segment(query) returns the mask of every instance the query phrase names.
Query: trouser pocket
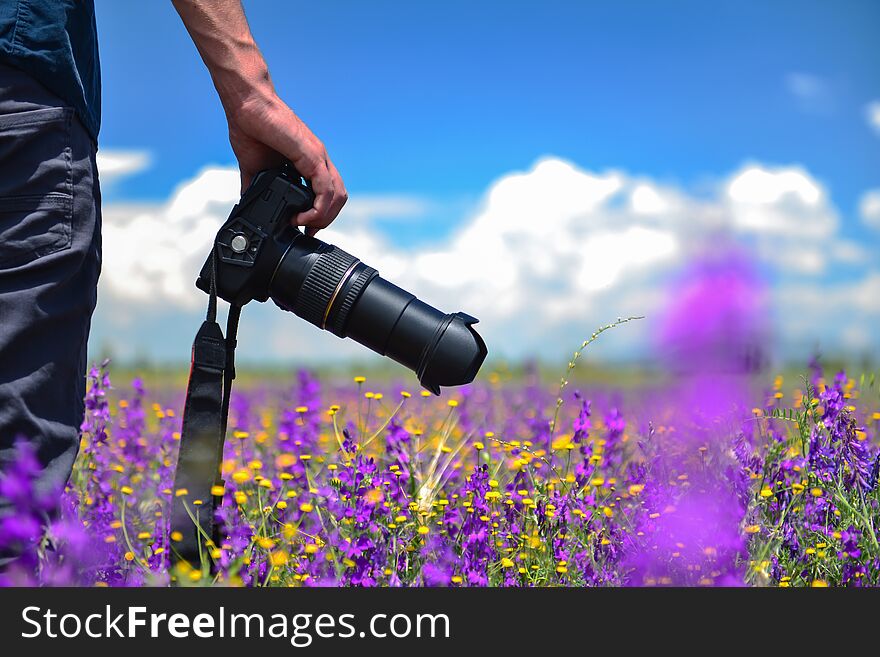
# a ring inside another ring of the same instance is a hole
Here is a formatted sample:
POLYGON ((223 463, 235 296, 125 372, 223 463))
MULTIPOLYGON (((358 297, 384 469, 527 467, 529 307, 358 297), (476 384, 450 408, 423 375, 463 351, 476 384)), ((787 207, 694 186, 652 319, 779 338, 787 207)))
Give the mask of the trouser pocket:
POLYGON ((0 268, 5 269, 22 266, 40 258, 70 247, 73 206, 70 129, 73 112, 70 108, 57 107, 0 115, 0 268))

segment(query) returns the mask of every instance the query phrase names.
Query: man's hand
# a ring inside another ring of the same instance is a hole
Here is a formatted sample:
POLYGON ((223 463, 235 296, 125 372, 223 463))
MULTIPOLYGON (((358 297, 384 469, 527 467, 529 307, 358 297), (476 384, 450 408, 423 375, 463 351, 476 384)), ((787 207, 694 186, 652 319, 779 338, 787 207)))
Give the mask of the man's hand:
POLYGON ((316 197, 313 208, 292 218, 292 223, 305 227, 309 235, 329 225, 337 216, 348 198, 344 185, 323 144, 277 95, 271 82, 266 65, 253 39, 239 0, 172 0, 210 72, 227 116, 230 142, 239 163, 243 192, 257 172, 277 165, 287 158, 311 184, 316 197))
POLYGON ((348 197, 340 175, 331 161, 323 144, 295 114, 288 106, 275 96, 267 101, 246 102, 236 111, 227 111, 230 142, 239 163, 242 182, 242 191, 249 185, 254 175, 259 171, 279 164, 282 158, 288 159, 302 176, 311 182, 315 197, 313 208, 292 218, 295 224, 306 227, 307 234, 314 234, 318 230, 326 227, 336 218, 348 197))

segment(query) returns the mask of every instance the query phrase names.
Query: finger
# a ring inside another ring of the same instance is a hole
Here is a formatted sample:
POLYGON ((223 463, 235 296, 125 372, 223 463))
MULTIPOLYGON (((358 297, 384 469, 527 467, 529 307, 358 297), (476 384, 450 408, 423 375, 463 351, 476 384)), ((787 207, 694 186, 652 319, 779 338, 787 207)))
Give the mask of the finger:
POLYGON ((297 215, 293 218, 294 225, 317 229, 325 228, 332 222, 327 217, 325 213, 321 213, 316 209, 314 208, 297 215))
POLYGON ((317 212, 313 215, 302 218, 308 226, 315 228, 325 228, 330 225, 338 215, 348 198, 347 193, 335 167, 328 159, 326 163, 326 174, 329 181, 329 189, 324 199, 325 205, 316 208, 317 212))
POLYGON ((314 225, 322 223, 332 200, 333 188, 328 176, 325 172, 323 175, 312 175, 311 182, 312 190, 315 196, 312 208, 296 215, 292 220, 294 224, 299 226, 314 225))
POLYGON ((333 163, 328 159, 328 169, 333 180, 334 194, 328 213, 328 217, 330 222, 334 221, 348 200, 348 194, 338 171, 333 163))
POLYGON ((324 228, 331 222, 327 218, 327 212, 332 202, 332 191, 328 191, 316 197, 314 205, 311 209, 296 215, 293 219, 294 225, 315 228, 324 228))

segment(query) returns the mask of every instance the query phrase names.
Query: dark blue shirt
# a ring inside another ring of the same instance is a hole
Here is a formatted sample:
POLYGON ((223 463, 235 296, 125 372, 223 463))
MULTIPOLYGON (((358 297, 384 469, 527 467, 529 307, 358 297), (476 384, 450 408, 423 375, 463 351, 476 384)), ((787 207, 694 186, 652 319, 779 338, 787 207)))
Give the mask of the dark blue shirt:
POLYGON ((0 0, 0 61, 26 72, 76 110, 80 120, 96 141, 100 124, 100 70, 93 0, 0 0))

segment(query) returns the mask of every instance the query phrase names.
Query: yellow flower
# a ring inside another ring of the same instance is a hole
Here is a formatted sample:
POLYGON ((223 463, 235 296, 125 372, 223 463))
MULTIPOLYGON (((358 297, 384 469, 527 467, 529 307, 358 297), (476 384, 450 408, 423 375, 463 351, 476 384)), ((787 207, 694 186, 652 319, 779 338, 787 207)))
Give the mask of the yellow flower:
POLYGON ((811 587, 815 588, 819 588, 828 587, 828 583, 826 581, 822 580, 815 580, 811 582, 811 587))
POLYGON ((815 497, 820 497, 822 496, 824 491, 820 488, 819 487, 815 487, 810 490, 811 495, 815 497))
POLYGON ((282 550, 277 550, 269 555, 269 562, 274 566, 282 566, 286 564, 288 559, 287 551, 282 550))
POLYGON ((313 504, 309 503, 302 503, 299 507, 300 511, 304 513, 308 513, 313 512, 314 508, 313 504))
POLYGON ((358 384, 362 384, 366 381, 366 377, 362 376, 355 376, 354 378, 354 382, 358 384))
POLYGON ((257 544, 264 549, 272 549, 275 545, 275 541, 270 538, 266 537, 262 537, 257 540, 257 544))
POLYGON ((183 536, 181 532, 177 531, 175 531, 171 533, 171 537, 172 541, 179 542, 183 540, 183 536))
POLYGON ((457 400, 451 399, 447 402, 447 404, 450 408, 454 408, 458 406, 459 402, 457 400))
POLYGON ((752 524, 754 525, 749 525, 744 528, 744 531, 748 534, 755 534, 759 532, 760 530, 760 526, 756 524, 752 524))
POLYGON ((509 568, 514 566, 514 562, 509 558, 505 557, 501 559, 501 564, 503 568, 509 568))
POLYGON ((764 498, 768 498, 772 496, 773 494, 772 490, 768 487, 766 486, 762 488, 760 492, 760 496, 764 498))
POLYGON ((276 457, 275 462, 277 467, 281 468, 285 468, 293 466, 296 462, 296 455, 289 453, 281 453, 276 457))
POLYGON ((125 495, 129 495, 133 493, 134 492, 132 488, 128 486, 124 486, 120 488, 120 492, 125 495))
POLYGON ((365 493, 364 498, 367 502, 373 505, 376 505, 382 502, 384 498, 384 495, 381 489, 377 488, 373 488, 365 493))
POLYGON ((644 484, 634 484, 629 487, 628 491, 631 496, 635 496, 640 494, 644 489, 644 484))
POLYGON ((428 534, 430 530, 427 526, 420 526, 417 532, 421 535, 426 535, 428 534))
POLYGON ((130 551, 127 551, 124 556, 125 560, 130 562, 134 560, 134 553, 130 551))
POLYGON ((478 441, 474 443, 474 448, 479 451, 484 449, 484 445, 483 443, 478 441))
POLYGON ((245 470, 239 470, 234 473, 232 477, 234 481, 238 484, 243 484, 250 481, 251 477, 250 473, 245 470))
POLYGON ((185 496, 189 494, 188 490, 185 488, 179 488, 175 493, 175 497, 180 497, 185 496))
POLYGON ((225 491, 224 487, 221 485, 216 485, 211 487, 211 494, 217 497, 221 497, 224 495, 225 491))

